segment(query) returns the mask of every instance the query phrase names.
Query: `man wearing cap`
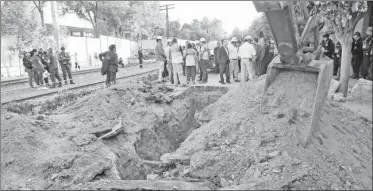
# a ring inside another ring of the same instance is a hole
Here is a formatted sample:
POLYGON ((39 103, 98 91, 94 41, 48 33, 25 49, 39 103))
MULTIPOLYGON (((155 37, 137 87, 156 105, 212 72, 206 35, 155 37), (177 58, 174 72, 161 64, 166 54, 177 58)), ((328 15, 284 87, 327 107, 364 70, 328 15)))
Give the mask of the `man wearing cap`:
POLYGON ((358 79, 359 77, 359 72, 360 66, 362 62, 363 58, 363 42, 361 38, 360 32, 356 32, 353 36, 353 43, 351 52, 352 54, 352 59, 353 77, 354 79, 358 79))
POLYGON ((162 45, 162 37, 160 36, 158 36, 156 40, 157 43, 155 47, 156 62, 158 66, 159 70, 159 72, 158 81, 161 82, 163 81, 162 73, 164 72, 164 63, 167 57, 166 57, 164 49, 162 45))
POLYGON ((172 62, 170 56, 170 49, 172 42, 172 40, 170 39, 167 40, 167 45, 165 49, 164 48, 165 52, 166 58, 167 56, 165 63, 166 61, 166 64, 169 75, 170 82, 173 84, 174 83, 173 74, 173 69, 172 62))
POLYGON ((252 80, 254 79, 255 69, 254 71, 253 59, 256 54, 256 53, 255 49, 251 43, 252 42, 252 38, 249 36, 247 36, 246 35, 244 44, 240 46, 238 53, 238 55, 241 59, 241 82, 246 82, 247 80, 247 72, 249 75, 250 80, 252 80))
POLYGON ((368 27, 366 31, 366 36, 363 42, 363 49, 364 53, 363 58, 363 63, 361 69, 361 76, 365 79, 367 79, 369 74, 369 68, 371 64, 370 58, 371 56, 371 52, 373 44, 372 35, 372 27, 368 27))
POLYGON ((238 77, 238 53, 237 42, 237 38, 235 37, 233 37, 231 41, 232 44, 228 46, 229 58, 230 62, 229 63, 229 75, 232 76, 232 80, 233 78, 235 82, 239 82, 238 77))
POLYGON ((210 53, 210 52, 207 46, 205 38, 201 38, 200 40, 201 44, 200 51, 200 79, 197 81, 203 81, 200 83, 207 83, 208 78, 207 67, 209 61, 210 53))
POLYGON ((58 55, 58 59, 61 66, 61 69, 63 73, 63 78, 65 82, 66 86, 68 84, 67 79, 67 74, 70 80, 70 84, 75 84, 72 79, 71 68, 71 59, 68 53, 65 52, 65 48, 63 47, 61 47, 61 51, 58 55))
MULTIPOLYGON (((333 59, 334 48, 334 44, 332 40, 330 39, 329 38, 329 34, 324 34, 323 37, 323 39, 321 43, 322 49, 323 54, 328 57, 328 58, 333 59)), ((336 71, 336 66, 334 66, 334 70, 333 75, 336 75, 335 69, 336 71)))

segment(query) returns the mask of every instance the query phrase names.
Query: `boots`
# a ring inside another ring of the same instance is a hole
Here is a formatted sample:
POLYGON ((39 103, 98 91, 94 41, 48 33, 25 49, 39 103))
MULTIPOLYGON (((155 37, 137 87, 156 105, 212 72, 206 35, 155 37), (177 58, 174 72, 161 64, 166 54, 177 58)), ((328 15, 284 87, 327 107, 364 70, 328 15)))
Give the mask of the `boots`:
POLYGON ((70 80, 70 84, 75 84, 71 78, 70 80))
POLYGON ((58 87, 62 87, 62 81, 59 81, 59 83, 58 87))

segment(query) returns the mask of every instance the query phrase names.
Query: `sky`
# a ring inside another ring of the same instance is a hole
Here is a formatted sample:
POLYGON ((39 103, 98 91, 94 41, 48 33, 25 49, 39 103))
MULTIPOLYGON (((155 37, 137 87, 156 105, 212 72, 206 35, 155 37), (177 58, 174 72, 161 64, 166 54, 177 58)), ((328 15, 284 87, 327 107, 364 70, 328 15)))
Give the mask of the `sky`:
POLYGON ((209 19, 216 18, 222 20, 223 24, 223 28, 229 35, 235 27, 242 29, 247 29, 254 18, 258 17, 259 15, 251 1, 160 1, 160 5, 170 4, 174 4, 174 9, 169 9, 169 17, 170 21, 174 20, 178 20, 180 22, 181 26, 185 23, 190 23, 194 19, 201 20, 206 15, 209 19))

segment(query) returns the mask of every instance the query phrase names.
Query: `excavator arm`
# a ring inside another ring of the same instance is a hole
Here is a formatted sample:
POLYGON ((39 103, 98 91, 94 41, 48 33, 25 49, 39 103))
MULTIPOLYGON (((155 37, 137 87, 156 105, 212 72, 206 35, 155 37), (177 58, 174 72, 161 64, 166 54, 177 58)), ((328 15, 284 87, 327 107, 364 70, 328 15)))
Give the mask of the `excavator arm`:
MULTIPOLYGON (((320 118, 319 114, 319 110, 328 91, 332 75, 333 61, 327 58, 321 57, 321 52, 317 50, 312 54, 303 54, 303 43, 305 39, 309 34, 313 34, 316 47, 318 47, 318 38, 319 20, 318 16, 310 17, 307 13, 304 18, 308 20, 304 29, 301 35, 299 33, 298 25, 292 2, 278 1, 253 1, 254 6, 258 12, 264 12, 271 29, 278 51, 280 55, 272 60, 267 69, 266 80, 263 93, 262 108, 266 108, 271 106, 265 105, 268 103, 265 98, 268 98, 267 91, 268 87, 276 81, 278 74, 289 71, 294 71, 317 77, 317 87, 313 103, 311 120, 306 126, 300 136, 304 146, 307 146, 312 136, 317 129, 317 122, 320 118)), ((304 3, 300 3, 300 7, 303 12, 307 11, 304 3)), ((288 83, 285 81, 281 81, 281 80, 276 83, 288 83)))

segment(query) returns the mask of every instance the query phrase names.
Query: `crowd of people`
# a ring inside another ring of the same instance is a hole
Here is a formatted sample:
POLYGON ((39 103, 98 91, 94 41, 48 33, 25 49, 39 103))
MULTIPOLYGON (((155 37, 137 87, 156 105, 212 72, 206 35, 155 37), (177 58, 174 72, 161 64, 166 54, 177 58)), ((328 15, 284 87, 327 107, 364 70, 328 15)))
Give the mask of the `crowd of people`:
MULTIPOLYGON (((242 44, 235 36, 230 40, 231 44, 228 45, 228 40, 224 39, 218 42, 213 50, 216 72, 220 74, 220 79, 219 83, 245 82, 261 75, 266 74, 268 65, 278 53, 274 44, 271 40, 265 38, 261 31, 256 39, 246 35, 242 44)), ((197 73, 199 73, 197 81, 202 84, 207 83, 208 79, 208 73, 207 71, 211 54, 205 38, 201 38, 196 44, 188 41, 183 45, 179 45, 177 38, 168 39, 165 49, 162 43, 162 37, 158 36, 156 40, 155 53, 156 63, 159 67, 159 82, 169 81, 174 85, 196 83, 197 73)), ((65 84, 74 84, 71 71, 71 59, 63 46, 60 52, 54 53, 52 47, 46 51, 33 49, 31 52, 23 52, 23 64, 28 75, 30 87, 34 88, 33 80, 38 87, 44 88, 48 87, 53 88, 62 86, 62 80, 59 74, 58 67, 58 62, 61 67, 65 84)), ((359 32, 354 33, 351 53, 352 57, 353 79, 362 78, 372 80, 372 63, 373 50, 372 27, 368 27, 366 33, 366 37, 362 38, 359 32)), ((116 52, 116 47, 114 44, 109 46, 109 50, 96 56, 102 63, 101 73, 106 76, 106 85, 109 86, 116 83, 116 74, 118 71, 118 65, 124 66, 123 60, 119 58, 116 52)), ((342 48, 339 42, 335 43, 329 38, 329 34, 324 34, 321 43, 321 50, 324 55, 334 60, 334 66, 333 75, 340 75, 342 48)), ((138 53, 139 64, 141 69, 144 56, 140 46, 138 53)), ((75 53, 75 68, 80 68, 77 62, 77 56, 75 53)))
MULTIPOLYGON (((64 47, 62 47, 61 52, 55 53, 53 52, 53 48, 49 48, 48 51, 40 49, 34 49, 30 52, 23 51, 23 59, 22 59, 25 70, 29 77, 29 84, 31 88, 35 88, 34 83, 35 81, 37 87, 44 89, 49 87, 55 89, 58 83, 58 87, 62 87, 62 80, 59 74, 58 67, 58 62, 62 70, 63 76, 63 80, 67 86, 70 80, 70 84, 74 84, 72 77, 71 68, 72 64, 71 63, 71 59, 70 55, 66 52, 64 47), (68 75, 69 81, 67 78, 68 75), (51 83, 49 80, 50 77, 51 83), (57 83, 56 78, 58 81, 57 83)), ((76 67, 78 67, 77 60, 75 63, 76 67)))
MULTIPOLYGON (((372 27, 368 27, 366 31, 366 35, 363 39, 360 32, 354 32, 351 53, 352 57, 351 64, 353 72, 352 78, 355 79, 363 78, 368 80, 372 80, 372 66, 373 46, 372 31, 372 27)), ((333 75, 340 77, 341 62, 342 48, 340 43, 338 41, 336 44, 329 38, 329 34, 324 34, 323 39, 321 43, 322 49, 323 54, 329 58, 334 60, 334 66, 333 75)))
MULTIPOLYGON (((217 43, 214 49, 214 61, 216 66, 216 70, 220 75, 220 79, 219 83, 223 84, 227 83, 231 83, 231 79, 237 82, 245 82, 249 79, 252 80, 256 77, 266 73, 267 67, 275 55, 276 50, 274 44, 269 40, 265 40, 263 33, 259 33, 259 38, 246 37, 243 44, 234 37, 231 40, 231 44, 228 45, 228 40, 222 40, 217 43), (241 71, 241 76, 239 80, 238 76, 241 71)), ((168 39, 165 49, 162 44, 162 37, 158 36, 156 40, 157 44, 155 48, 156 60, 159 67, 159 83, 168 80, 173 84, 179 85, 192 83, 195 84, 196 78, 196 73, 200 73, 197 80, 202 84, 207 83, 208 79, 208 74, 207 70, 209 61, 211 54, 206 42, 206 38, 201 38, 196 44, 191 42, 187 41, 185 45, 179 45, 177 38, 168 39)))

